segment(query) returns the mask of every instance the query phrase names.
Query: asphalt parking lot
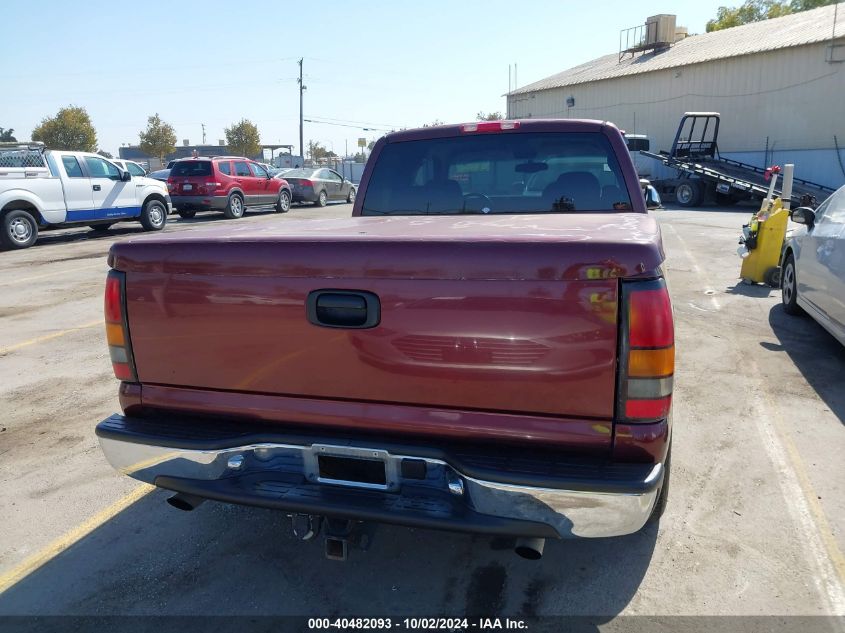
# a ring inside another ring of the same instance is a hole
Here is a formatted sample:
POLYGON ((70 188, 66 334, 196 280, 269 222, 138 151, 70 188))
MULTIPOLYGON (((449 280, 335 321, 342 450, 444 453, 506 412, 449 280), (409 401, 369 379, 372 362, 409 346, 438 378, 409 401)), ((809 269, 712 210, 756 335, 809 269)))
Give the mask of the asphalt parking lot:
MULTIPOLYGON (((845 389, 845 349, 811 320, 784 315, 778 290, 740 284, 736 240, 751 209, 660 210, 677 326, 677 357, 672 487, 668 509, 660 525, 625 538, 550 543, 541 562, 521 560, 499 539, 380 526, 368 551, 353 551, 345 564, 324 559, 321 541, 302 544, 291 535, 286 517, 271 511, 208 503, 186 514, 163 503, 167 495, 115 473, 103 458, 93 431, 95 424, 118 409, 116 380, 112 376, 102 325, 102 290, 109 244, 141 232, 137 223, 123 224, 101 237, 84 228, 52 232, 26 251, 0 253, 0 540, 0 614, 394 615, 796 615, 845 614, 845 389)), ((348 216, 350 204, 325 208, 295 207, 289 214, 252 213, 237 222, 282 223, 293 217, 348 216)), ((214 214, 188 220, 172 219, 167 231, 194 231, 226 221, 214 214)))

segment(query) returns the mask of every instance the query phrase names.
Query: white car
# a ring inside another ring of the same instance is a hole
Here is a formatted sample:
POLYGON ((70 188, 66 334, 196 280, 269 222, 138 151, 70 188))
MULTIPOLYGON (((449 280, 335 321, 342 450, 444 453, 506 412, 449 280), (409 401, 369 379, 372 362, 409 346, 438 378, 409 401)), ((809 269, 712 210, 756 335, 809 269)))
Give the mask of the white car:
POLYGON ((21 249, 34 245, 40 230, 86 224, 96 231, 106 231, 113 223, 136 219, 149 232, 163 229, 172 206, 165 183, 143 176, 135 176, 128 170, 94 153, 46 150, 42 144, 0 143, 0 248, 21 249))
POLYGON ((136 162, 122 159, 108 159, 122 169, 129 172, 133 177, 136 176, 143 177, 147 176, 147 172, 142 165, 136 162))

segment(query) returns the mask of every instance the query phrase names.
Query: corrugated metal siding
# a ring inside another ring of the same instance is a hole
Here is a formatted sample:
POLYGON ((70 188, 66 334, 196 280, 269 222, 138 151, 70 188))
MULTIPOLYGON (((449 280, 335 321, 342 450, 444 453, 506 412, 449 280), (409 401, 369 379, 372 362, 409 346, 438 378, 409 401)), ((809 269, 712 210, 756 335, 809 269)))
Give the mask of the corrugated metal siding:
POLYGON ((510 118, 584 118, 609 120, 628 132, 650 135, 653 151, 670 149, 681 115, 687 111, 716 111, 722 113, 719 143, 722 152, 765 152, 767 137, 770 151, 807 150, 833 150, 835 134, 845 155, 845 65, 825 62, 825 43, 707 62, 683 67, 512 96, 507 100, 510 118), (570 96, 575 98, 575 106, 569 109, 565 102, 570 96))
POLYGON ((514 90, 514 94, 567 86, 679 67, 687 67, 693 64, 822 42, 842 37, 845 32, 845 11, 839 11, 837 16, 837 8, 833 5, 704 34, 690 36, 664 51, 627 56, 620 61, 618 54, 609 54, 514 90))

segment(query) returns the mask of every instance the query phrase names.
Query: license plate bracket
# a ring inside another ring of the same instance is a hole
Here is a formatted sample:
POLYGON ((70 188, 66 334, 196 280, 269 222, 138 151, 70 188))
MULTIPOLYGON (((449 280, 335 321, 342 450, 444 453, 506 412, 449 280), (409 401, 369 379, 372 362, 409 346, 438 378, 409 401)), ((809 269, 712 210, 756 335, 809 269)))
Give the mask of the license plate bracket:
POLYGON ((306 476, 311 481, 317 483, 375 490, 393 491, 399 489, 399 481, 397 461, 384 450, 325 445, 314 445, 304 456, 306 476))

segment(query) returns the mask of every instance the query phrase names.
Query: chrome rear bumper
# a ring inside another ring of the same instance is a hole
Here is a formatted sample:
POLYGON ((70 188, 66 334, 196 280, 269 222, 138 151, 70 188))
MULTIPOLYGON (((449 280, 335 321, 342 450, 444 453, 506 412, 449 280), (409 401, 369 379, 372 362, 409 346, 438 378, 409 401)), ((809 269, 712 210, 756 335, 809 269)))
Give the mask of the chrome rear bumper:
POLYGON ((168 489, 223 501, 302 512, 378 520, 399 524, 477 532, 548 537, 608 537, 629 534, 641 529, 652 512, 663 477, 663 465, 632 465, 630 481, 616 477, 551 475, 542 485, 527 485, 511 472, 495 472, 494 476, 479 477, 477 470, 445 455, 433 458, 426 450, 415 451, 413 447, 385 448, 376 444, 323 440, 315 442, 231 442, 231 446, 204 449, 194 440, 184 442, 191 447, 180 447, 172 435, 159 439, 119 431, 123 416, 113 416, 96 428, 104 454, 115 469, 136 479, 168 489), (318 456, 348 457, 384 462, 384 483, 334 480, 321 475, 318 456))

